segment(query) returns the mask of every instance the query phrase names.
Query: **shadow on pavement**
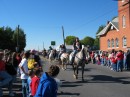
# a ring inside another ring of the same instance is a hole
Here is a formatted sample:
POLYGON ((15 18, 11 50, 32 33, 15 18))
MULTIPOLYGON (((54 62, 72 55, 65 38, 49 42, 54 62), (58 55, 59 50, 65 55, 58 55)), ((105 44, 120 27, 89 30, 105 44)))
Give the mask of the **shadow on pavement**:
POLYGON ((130 81, 126 81, 129 80, 130 80, 130 77, 115 77, 103 75, 90 75, 92 76, 89 76, 93 78, 87 82, 90 83, 117 83, 126 84, 130 84, 130 81))
POLYGON ((73 96, 71 95, 79 96, 81 94, 79 93, 72 93, 66 92, 62 92, 57 94, 58 95, 66 95, 73 96))

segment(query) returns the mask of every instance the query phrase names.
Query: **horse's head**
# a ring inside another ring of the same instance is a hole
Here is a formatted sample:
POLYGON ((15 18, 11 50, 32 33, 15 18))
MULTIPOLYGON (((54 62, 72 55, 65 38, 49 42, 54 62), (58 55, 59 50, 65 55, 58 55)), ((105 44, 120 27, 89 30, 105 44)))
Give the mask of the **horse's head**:
POLYGON ((89 54, 88 47, 83 47, 82 50, 84 51, 82 51, 87 60, 89 60, 90 56, 89 54))
POLYGON ((82 50, 82 51, 85 55, 88 54, 88 48, 87 47, 83 47, 82 50))

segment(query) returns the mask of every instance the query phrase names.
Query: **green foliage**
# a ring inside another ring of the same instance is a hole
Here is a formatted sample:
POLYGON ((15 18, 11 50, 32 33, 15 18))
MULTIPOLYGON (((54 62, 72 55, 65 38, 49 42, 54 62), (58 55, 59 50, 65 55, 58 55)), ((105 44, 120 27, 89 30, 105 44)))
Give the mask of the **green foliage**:
POLYGON ((98 50, 100 46, 99 42, 99 38, 96 38, 94 41, 94 45, 98 50))
POLYGON ((86 45, 93 46, 94 42, 94 38, 87 36, 82 40, 81 41, 82 44, 88 46, 86 45))
POLYGON ((74 36, 67 36, 65 40, 66 44, 69 45, 73 45, 73 43, 76 37, 74 36))
POLYGON ((26 46, 26 34, 24 34, 24 32, 20 27, 18 32, 18 27, 16 27, 16 29, 14 31, 13 37, 13 41, 15 45, 15 47, 19 46, 18 47, 20 51, 24 50, 24 49, 26 46))
MULTIPOLYGON (((99 39, 97 36, 96 39, 94 41, 94 45, 92 45, 98 49, 100 48, 100 44, 99 39)), ((99 26, 98 31, 97 29, 96 35, 104 29, 105 27, 106 26, 103 25, 99 26)))
POLYGON ((26 35, 25 35, 23 30, 21 29, 19 29, 19 35, 18 32, 18 28, 17 28, 14 30, 13 30, 9 27, 0 27, 0 49, 8 49, 14 51, 15 51, 17 46, 17 34, 19 37, 18 36, 19 42, 19 47, 20 47, 19 51, 24 50, 24 49, 26 45, 26 35))
POLYGON ((13 49, 12 44, 12 36, 13 32, 11 28, 10 27, 6 27, 5 29, 5 27, 1 27, 0 30, 0 48, 3 49, 7 49, 7 48, 12 50, 13 49))
POLYGON ((97 34, 105 28, 105 27, 106 26, 103 25, 99 26, 99 27, 96 33, 97 34))

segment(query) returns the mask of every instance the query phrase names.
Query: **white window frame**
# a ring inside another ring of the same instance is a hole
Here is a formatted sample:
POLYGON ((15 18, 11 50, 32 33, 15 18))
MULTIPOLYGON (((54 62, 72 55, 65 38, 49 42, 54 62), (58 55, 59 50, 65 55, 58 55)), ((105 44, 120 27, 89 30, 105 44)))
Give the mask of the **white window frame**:
POLYGON ((107 43, 107 47, 110 48, 111 47, 110 42, 110 40, 108 38, 107 43))
POLYGON ((124 14, 122 17, 122 27, 125 28, 126 28, 126 16, 124 14))
POLYGON ((113 49, 115 45, 114 44, 114 39, 111 39, 111 46, 113 49))
POLYGON ((119 47, 119 39, 117 38, 116 37, 115 42, 116 47, 119 47))
POLYGON ((127 38, 124 36, 122 39, 122 41, 123 47, 127 47, 127 38))

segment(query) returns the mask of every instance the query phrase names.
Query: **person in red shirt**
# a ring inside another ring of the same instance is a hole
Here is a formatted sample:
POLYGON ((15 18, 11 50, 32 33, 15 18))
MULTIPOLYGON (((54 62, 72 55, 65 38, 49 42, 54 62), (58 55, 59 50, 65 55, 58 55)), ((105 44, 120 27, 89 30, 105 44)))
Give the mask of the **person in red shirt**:
POLYGON ((31 91, 31 95, 34 96, 35 96, 39 83, 41 74, 41 70, 38 68, 34 68, 34 75, 35 75, 32 79, 30 85, 31 91))
POLYGON ((122 51, 120 49, 116 56, 117 58, 117 72, 121 71, 122 73, 123 67, 123 63, 124 55, 122 51))

